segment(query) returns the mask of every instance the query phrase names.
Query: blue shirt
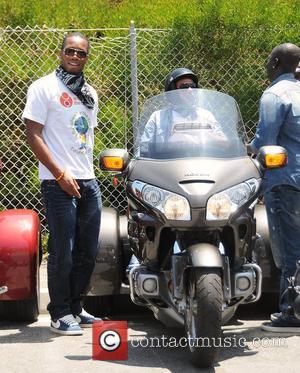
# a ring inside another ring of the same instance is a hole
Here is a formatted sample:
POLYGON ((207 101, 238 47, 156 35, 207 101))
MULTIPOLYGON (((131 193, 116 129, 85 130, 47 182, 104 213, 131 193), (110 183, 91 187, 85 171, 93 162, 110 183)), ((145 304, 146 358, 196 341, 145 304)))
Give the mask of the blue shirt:
POLYGON ((288 73, 280 76, 266 89, 261 98, 260 103, 259 121, 255 136, 250 146, 256 150, 265 145, 279 145, 285 148, 288 153, 288 162, 287 166, 279 169, 267 170, 266 175, 265 191, 276 185, 292 185, 300 190, 300 82, 295 79, 293 74, 288 73))

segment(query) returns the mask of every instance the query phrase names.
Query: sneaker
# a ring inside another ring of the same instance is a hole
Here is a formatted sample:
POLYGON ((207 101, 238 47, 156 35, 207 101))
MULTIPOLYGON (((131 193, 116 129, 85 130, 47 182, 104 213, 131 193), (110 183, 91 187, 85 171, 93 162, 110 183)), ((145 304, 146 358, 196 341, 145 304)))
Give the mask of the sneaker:
POLYGON ((90 314, 83 309, 79 315, 76 315, 76 320, 81 327, 91 327, 93 326, 93 322, 98 321, 102 321, 102 319, 94 316, 90 314))
POLYGON ((73 315, 69 314, 68 314, 56 320, 51 320, 51 324, 50 328, 53 332, 64 335, 82 335, 83 331, 76 320, 75 319, 73 315))
MULTIPOLYGON (((270 316, 271 321, 275 321, 276 320, 280 317, 283 317, 283 313, 281 312, 277 312, 279 313, 272 313, 270 316)), ((295 320, 297 320, 297 318, 295 318, 293 310, 288 310, 290 311, 285 311, 286 318, 287 317, 291 317, 295 320)))
POLYGON ((276 313, 272 313, 270 316, 270 320, 273 321, 277 320, 278 318, 282 316, 282 313, 280 312, 276 313))
POLYGON ((266 331, 283 333, 287 333, 300 334, 300 320, 299 320, 292 316, 286 317, 282 315, 280 315, 277 319, 272 321, 271 323, 267 322, 262 324, 261 328, 266 331))

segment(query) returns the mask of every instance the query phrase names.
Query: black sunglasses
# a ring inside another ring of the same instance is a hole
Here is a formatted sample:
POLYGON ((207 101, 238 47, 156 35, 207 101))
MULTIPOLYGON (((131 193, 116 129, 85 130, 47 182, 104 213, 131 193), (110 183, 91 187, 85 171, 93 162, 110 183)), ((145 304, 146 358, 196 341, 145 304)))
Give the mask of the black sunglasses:
POLYGON ((85 59, 87 57, 88 53, 82 50, 77 49, 73 48, 65 48, 63 51, 63 53, 67 56, 71 57, 75 56, 75 54, 81 59, 85 59))
POLYGON ((196 83, 183 83, 176 89, 184 89, 193 88, 197 88, 197 87, 196 83))

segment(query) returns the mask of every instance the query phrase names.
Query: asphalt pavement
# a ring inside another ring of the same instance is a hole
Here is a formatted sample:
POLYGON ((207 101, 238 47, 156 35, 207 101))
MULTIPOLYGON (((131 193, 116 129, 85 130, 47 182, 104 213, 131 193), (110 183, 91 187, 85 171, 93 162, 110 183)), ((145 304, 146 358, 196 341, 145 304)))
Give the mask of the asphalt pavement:
MULTIPOLYGON (((0 373, 67 373, 132 372, 178 372, 254 373, 295 373, 300 371, 300 336, 294 336, 290 334, 277 334, 261 331, 260 324, 268 318, 268 305, 260 306, 243 307, 238 313, 236 318, 223 328, 223 344, 220 350, 218 362, 215 367, 207 370, 201 370, 192 366, 188 349, 182 346, 181 342, 185 337, 182 329, 167 329, 149 313, 121 314, 113 315, 112 320, 128 320, 128 360, 122 361, 108 361, 92 360, 93 348, 92 329, 85 329, 83 336, 60 336, 53 333, 49 330, 50 319, 47 313, 41 314, 37 322, 29 324, 0 321, 0 373)), ((45 286, 45 267, 42 266, 42 287, 45 286)))

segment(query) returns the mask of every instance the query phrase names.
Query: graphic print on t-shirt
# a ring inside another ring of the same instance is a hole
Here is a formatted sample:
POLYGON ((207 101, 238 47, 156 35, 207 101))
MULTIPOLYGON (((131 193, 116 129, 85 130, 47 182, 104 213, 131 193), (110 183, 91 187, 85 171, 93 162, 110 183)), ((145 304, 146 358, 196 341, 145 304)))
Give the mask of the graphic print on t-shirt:
POLYGON ((89 117, 83 112, 77 112, 74 116, 72 120, 72 123, 73 133, 75 136, 75 143, 72 148, 73 151, 81 153, 85 153, 92 149, 88 146, 87 141, 87 133, 89 130, 91 126, 89 117))
POLYGON ((72 106, 73 104, 73 99, 69 96, 67 92, 63 92, 60 97, 60 102, 63 106, 68 108, 72 106))

